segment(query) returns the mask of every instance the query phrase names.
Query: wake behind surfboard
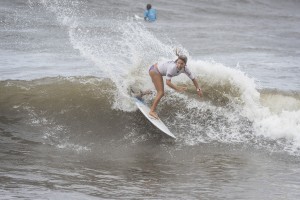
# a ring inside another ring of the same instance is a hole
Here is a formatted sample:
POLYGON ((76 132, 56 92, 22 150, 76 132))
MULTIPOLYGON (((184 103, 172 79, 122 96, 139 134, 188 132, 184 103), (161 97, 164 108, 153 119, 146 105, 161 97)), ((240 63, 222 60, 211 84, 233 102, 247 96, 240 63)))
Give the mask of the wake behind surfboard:
POLYGON ((176 139, 176 137, 171 132, 168 128, 160 119, 156 119, 152 117, 149 115, 150 109, 143 101, 142 97, 140 95, 136 95, 134 92, 132 95, 135 101, 135 103, 144 116, 155 126, 164 133, 173 138, 176 139))

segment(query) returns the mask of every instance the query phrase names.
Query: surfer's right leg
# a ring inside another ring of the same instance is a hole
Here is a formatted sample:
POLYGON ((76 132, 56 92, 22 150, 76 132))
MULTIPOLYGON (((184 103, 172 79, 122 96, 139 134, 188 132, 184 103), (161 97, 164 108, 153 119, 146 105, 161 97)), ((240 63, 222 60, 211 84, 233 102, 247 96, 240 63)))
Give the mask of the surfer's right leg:
POLYGON ((152 105, 150 109, 149 115, 157 119, 160 119, 155 111, 158 104, 160 100, 164 95, 164 88, 163 79, 160 73, 157 71, 153 69, 152 68, 151 70, 152 66, 149 71, 149 74, 156 89, 157 93, 152 105))

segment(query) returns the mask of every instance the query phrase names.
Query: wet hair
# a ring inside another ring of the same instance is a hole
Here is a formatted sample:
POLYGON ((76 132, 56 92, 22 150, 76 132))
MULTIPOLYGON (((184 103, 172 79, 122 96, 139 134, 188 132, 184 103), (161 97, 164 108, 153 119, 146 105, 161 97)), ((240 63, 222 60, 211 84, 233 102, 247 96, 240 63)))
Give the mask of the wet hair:
POLYGON ((152 6, 150 5, 152 4, 147 4, 146 8, 148 9, 146 10, 150 10, 152 6))
POLYGON ((176 63, 178 59, 182 60, 186 65, 187 63, 187 56, 183 55, 180 55, 177 49, 176 50, 176 56, 178 57, 175 61, 176 63))

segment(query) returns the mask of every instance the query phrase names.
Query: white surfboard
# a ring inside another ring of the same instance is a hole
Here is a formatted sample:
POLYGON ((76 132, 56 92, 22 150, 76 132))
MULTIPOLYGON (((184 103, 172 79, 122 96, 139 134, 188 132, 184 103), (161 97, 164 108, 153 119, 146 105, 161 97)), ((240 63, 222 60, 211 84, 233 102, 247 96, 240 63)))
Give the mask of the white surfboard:
POLYGON ((163 132, 169 136, 175 139, 177 138, 170 132, 170 131, 167 127, 160 119, 156 119, 152 117, 150 117, 149 112, 150 112, 150 108, 142 101, 137 98, 134 98, 136 104, 139 109, 148 120, 155 126, 163 132))

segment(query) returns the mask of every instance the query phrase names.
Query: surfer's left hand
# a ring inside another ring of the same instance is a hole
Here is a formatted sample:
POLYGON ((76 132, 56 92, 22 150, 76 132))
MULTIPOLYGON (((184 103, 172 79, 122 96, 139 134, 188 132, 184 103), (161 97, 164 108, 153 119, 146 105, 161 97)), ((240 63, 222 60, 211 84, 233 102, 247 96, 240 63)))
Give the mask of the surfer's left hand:
POLYGON ((197 94, 201 97, 203 95, 202 92, 201 88, 200 88, 198 89, 197 90, 197 94))

